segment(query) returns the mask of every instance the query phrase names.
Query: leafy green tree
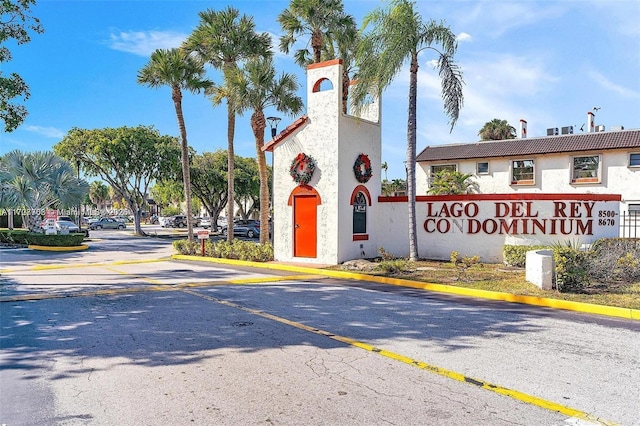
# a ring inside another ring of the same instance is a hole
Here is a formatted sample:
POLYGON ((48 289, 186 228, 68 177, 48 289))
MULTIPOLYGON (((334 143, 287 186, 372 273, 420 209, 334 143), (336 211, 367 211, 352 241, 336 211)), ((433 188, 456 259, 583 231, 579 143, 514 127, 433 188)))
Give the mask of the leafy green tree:
POLYGON ((227 203, 228 198, 227 185, 227 166, 228 168, 227 151, 219 150, 213 153, 206 152, 201 155, 194 155, 191 170, 191 178, 193 194, 202 204, 207 212, 212 221, 212 230, 218 231, 217 222, 220 215, 227 203))
POLYGON ((196 56, 186 54, 183 50, 174 48, 169 50, 157 49, 151 56, 150 61, 138 72, 138 83, 147 85, 153 88, 157 88, 161 86, 169 86, 177 118, 181 144, 181 159, 185 198, 188 235, 188 241, 193 242, 193 218, 189 164, 189 152, 186 129, 182 107, 182 90, 188 90, 193 93, 197 93, 212 86, 212 82, 205 78, 204 62, 196 56))
POLYGON ((247 220, 252 213, 260 208, 260 181, 257 162, 254 158, 236 157, 236 169, 234 175, 236 194, 235 202, 238 208, 241 218, 247 220))
MULTIPOLYGON (((164 208, 175 206, 178 210, 177 214, 181 213, 179 207, 184 198, 184 186, 183 181, 168 179, 164 179, 157 182, 150 190, 151 198, 160 206, 164 208)), ((190 166, 191 174, 193 176, 193 166, 190 166)), ((192 191, 194 184, 191 178, 192 191)))
POLYGON ((472 174, 464 174, 459 172, 446 169, 444 169, 434 174, 432 178, 428 192, 428 194, 435 195, 455 195, 468 194, 476 192, 478 187, 476 182, 471 180, 472 174))
POLYGON ((505 120, 501 120, 496 118, 487 123, 482 127, 478 133, 482 140, 497 140, 516 139, 516 129, 512 126, 505 120))
MULTIPOLYGON (((245 110, 252 110, 250 122, 254 136, 260 185, 259 198, 260 212, 260 222, 268 225, 270 200, 268 177, 268 169, 265 154, 263 150, 266 125, 264 110, 270 107, 275 107, 278 111, 290 115, 294 115, 302 112, 303 104, 302 99, 296 94, 299 88, 295 75, 283 72, 278 78, 273 63, 273 59, 271 57, 251 60, 241 69, 230 78, 229 85, 235 103, 240 114, 245 110)), ((260 233, 260 242, 266 244, 269 240, 269 231, 268 226, 262 226, 260 233)))
POLYGON ((68 159, 79 160, 86 175, 90 177, 99 177, 113 189, 133 213, 135 233, 139 235, 145 235, 141 227, 142 212, 151 183, 159 176, 175 174, 176 165, 180 163, 181 152, 180 145, 174 136, 162 136, 153 127, 140 126, 86 130, 77 128, 71 129, 63 139, 53 147, 58 155, 68 159))
POLYGON ((282 12, 277 18, 285 34, 281 36, 279 46, 281 51, 288 54, 290 49, 298 40, 303 35, 311 37, 310 43, 312 52, 305 48, 297 50, 294 55, 295 60, 298 65, 305 67, 312 62, 321 62, 321 54, 325 41, 325 37, 334 32, 339 32, 343 28, 349 25, 353 18, 345 14, 342 0, 291 0, 289 7, 282 12))
POLYGON ((72 165, 67 161, 51 152, 39 152, 24 153, 15 149, 0 158, 0 207, 7 209, 22 211, 23 223, 27 223, 31 232, 42 232, 41 225, 42 216, 45 210, 53 208, 62 209, 75 207, 80 204, 89 190, 89 184, 84 180, 78 179, 72 165))
MULTIPOLYGON (((255 24, 252 18, 245 15, 240 16, 239 11, 231 6, 221 11, 209 10, 199 13, 200 22, 196 28, 183 44, 183 48, 188 52, 194 52, 215 68, 221 70, 226 85, 228 80, 242 62, 252 58, 271 56, 271 37, 267 32, 259 34, 255 31, 255 24)), ((228 172, 228 200, 234 200, 234 142, 236 109, 234 104, 227 99, 227 106, 228 172)), ((234 216, 234 203, 227 204, 227 217, 232 221, 234 216)), ((229 233, 228 240, 231 244, 233 238, 233 233, 229 233)))
POLYGON ((463 103, 462 84, 462 72, 454 61, 457 45, 455 34, 446 25, 434 21, 424 22, 420 14, 414 10, 415 3, 408 0, 391 0, 387 9, 378 8, 366 16, 363 25, 372 29, 363 35, 359 44, 357 61, 358 71, 358 83, 352 89, 353 102, 357 106, 361 106, 372 89, 379 96, 403 68, 405 62, 409 63, 409 97, 407 136, 407 184, 410 255, 410 260, 416 261, 418 257, 415 204, 416 189, 415 174, 416 139, 417 82, 419 64, 418 57, 422 52, 433 51, 438 57, 437 69, 440 77, 445 111, 450 118, 451 130, 455 124, 463 103))
MULTIPOLYGON (((38 19, 30 15, 30 6, 36 4, 36 0, 1 0, 0 5, 0 64, 10 61, 12 57, 11 53, 7 47, 7 40, 14 40, 19 45, 27 43, 31 40, 30 31, 40 34, 45 31, 38 19)), ((16 73, 12 73, 6 78, 0 69, 0 118, 4 123, 4 131, 9 133, 15 130, 25 119, 27 115, 27 109, 22 105, 10 102, 15 98, 22 98, 26 101, 30 96, 29 88, 25 81, 16 73)))
POLYGON ((108 199, 109 201, 109 187, 101 181, 93 181, 90 185, 89 195, 91 202, 95 204, 97 208, 101 210, 105 209, 105 204, 108 199))
POLYGON ((384 179, 381 184, 382 188, 382 193, 386 196, 395 196, 399 193, 406 193, 406 181, 402 179, 396 179, 398 178, 390 180, 384 179))

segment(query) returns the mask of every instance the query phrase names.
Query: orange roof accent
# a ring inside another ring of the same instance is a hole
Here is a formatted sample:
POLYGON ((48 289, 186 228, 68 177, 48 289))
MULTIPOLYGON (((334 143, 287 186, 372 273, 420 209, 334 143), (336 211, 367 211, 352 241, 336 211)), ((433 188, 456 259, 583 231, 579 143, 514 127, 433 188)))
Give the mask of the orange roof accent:
POLYGON ((338 64, 342 64, 342 60, 340 59, 332 59, 334 60, 330 60, 322 62, 317 63, 313 63, 307 66, 307 69, 314 69, 338 64))
POLYGON ((283 141, 294 132, 303 126, 308 120, 308 116, 302 116, 288 126, 281 132, 275 136, 272 140, 268 142, 262 147, 262 151, 267 152, 272 152, 276 145, 283 141))

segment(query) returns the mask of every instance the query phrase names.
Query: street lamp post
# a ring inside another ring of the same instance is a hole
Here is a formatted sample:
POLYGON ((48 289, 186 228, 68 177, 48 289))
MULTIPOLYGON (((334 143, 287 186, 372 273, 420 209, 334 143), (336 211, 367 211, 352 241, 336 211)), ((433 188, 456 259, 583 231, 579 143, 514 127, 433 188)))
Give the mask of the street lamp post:
POLYGON ((267 117, 266 119, 268 122, 271 129, 271 137, 274 139, 277 133, 277 127, 279 123, 281 120, 281 118, 271 116, 273 117, 267 117))
MULTIPOLYGON (((271 212, 272 210, 271 218, 268 224, 269 228, 269 238, 272 245, 274 233, 272 228, 273 226, 273 214, 274 192, 275 185, 274 176, 274 154, 272 149, 271 153, 272 173, 271 203, 271 212)), ((271 135, 272 139, 276 137, 277 131, 277 127, 282 118, 272 116, 265 118, 268 122, 271 129, 271 135)))

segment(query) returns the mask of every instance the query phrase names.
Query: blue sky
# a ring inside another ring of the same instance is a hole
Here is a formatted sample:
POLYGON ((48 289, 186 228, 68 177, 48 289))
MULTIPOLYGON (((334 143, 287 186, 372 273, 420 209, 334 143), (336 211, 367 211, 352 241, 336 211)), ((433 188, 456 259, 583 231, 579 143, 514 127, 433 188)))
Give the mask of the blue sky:
MULTIPOLYGON (((427 54, 421 57, 418 81, 418 152, 428 145, 476 142, 482 125, 495 118, 505 119, 517 129, 521 118, 527 120, 529 137, 544 136, 548 127, 576 126, 576 133, 587 120, 587 112, 598 107, 594 123, 631 129, 640 127, 640 2, 635 0, 575 1, 478 1, 417 1, 423 19, 443 20, 459 38, 457 60, 464 73, 464 105, 455 128, 451 133, 440 96, 439 78, 431 65, 434 57, 427 54)), ((25 103, 30 113, 24 124, 11 134, 0 134, 0 155, 15 149, 24 151, 49 150, 73 127, 92 128, 153 125, 163 134, 179 134, 169 88, 153 89, 137 84, 136 77, 154 49, 176 47, 199 23, 198 11, 223 8, 230 4, 255 19, 257 30, 273 34, 275 50, 281 30, 276 16, 288 6, 288 1, 161 1, 39 0, 31 12, 42 21, 46 33, 33 36, 31 43, 19 46, 9 45, 15 59, 3 65, 3 73, 18 72, 30 86, 31 98, 25 103)), ((389 165, 387 178, 404 178, 405 172, 408 72, 405 68, 383 95, 383 160, 389 165)), ((198 153, 226 148, 226 108, 214 108, 204 95, 185 94, 183 104, 189 143, 198 153)), ((235 147, 237 155, 255 156, 255 147, 247 115, 237 121, 235 147)), ((300 95, 305 99, 306 73, 294 64, 292 57, 276 52, 276 69, 297 74, 301 85, 300 95)), ((364 14, 383 4, 377 1, 345 0, 345 9, 361 24, 364 14)), ((296 118, 283 117, 279 131, 296 118)), ((222 78, 213 70, 209 76, 218 83, 222 78)), ((280 115, 274 111, 267 111, 267 115, 280 115)))

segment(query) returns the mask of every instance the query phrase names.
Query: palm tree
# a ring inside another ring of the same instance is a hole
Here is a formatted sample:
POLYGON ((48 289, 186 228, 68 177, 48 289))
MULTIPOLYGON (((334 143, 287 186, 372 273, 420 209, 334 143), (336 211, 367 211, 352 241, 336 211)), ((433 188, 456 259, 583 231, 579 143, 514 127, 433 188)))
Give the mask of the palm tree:
MULTIPOLYGON (((196 53, 215 68, 222 70, 225 84, 238 67, 239 63, 252 58, 271 56, 271 39, 268 33, 259 34, 255 32, 255 24, 252 18, 245 15, 240 16, 239 11, 231 6, 219 12, 210 9, 199 13, 200 21, 198 26, 183 44, 183 48, 190 52, 196 53)), ((234 160, 235 156, 233 143, 235 130, 235 106, 228 99, 227 106, 228 170, 228 194, 227 217, 229 223, 233 223, 234 211, 234 160)), ((233 241, 233 232, 228 232, 228 242, 233 241)))
POLYGON ((371 32, 362 36, 358 51, 358 83, 352 90, 353 104, 361 106, 371 90, 377 91, 378 97, 402 69, 407 60, 410 74, 407 138, 407 184, 410 254, 410 260, 417 260, 418 256, 415 209, 415 190, 416 125, 418 54, 429 49, 438 55, 438 69, 441 82, 445 111, 450 118, 451 130, 455 124, 463 103, 462 86, 462 72, 453 60, 457 47, 456 37, 445 24, 433 21, 423 22, 421 16, 414 9, 415 3, 408 0, 391 0, 389 6, 386 10, 378 8, 365 17, 364 27, 373 26, 371 32), (433 46, 438 45, 442 50, 433 46))
POLYGON ((355 71, 356 57, 360 34, 357 28, 354 18, 350 15, 346 15, 341 19, 340 26, 327 34, 324 45, 322 55, 324 60, 328 60, 338 58, 342 60, 343 67, 342 84, 342 105, 343 113, 347 115, 348 109, 348 103, 349 91, 351 80, 351 76, 355 71))
POLYGON ((334 32, 339 32, 348 26, 353 17, 345 14, 342 0, 291 0, 289 7, 282 12, 277 19, 286 35, 281 36, 279 46, 281 51, 288 54, 290 49, 296 42, 301 35, 311 35, 310 43, 312 51, 312 56, 307 48, 297 50, 294 55, 296 63, 304 68, 310 63, 316 63, 321 62, 321 53, 325 42, 324 38, 334 32))
POLYGON ((205 78, 204 62, 192 55, 186 54, 182 49, 158 49, 152 53, 150 60, 138 73, 138 83, 147 85, 153 88, 157 88, 161 86, 171 86, 171 93, 177 118, 181 142, 181 158, 185 197, 188 234, 189 241, 193 241, 193 221, 189 161, 189 153, 186 128, 182 108, 182 90, 188 90, 193 93, 197 93, 211 86, 212 82, 205 78))
POLYGON ((55 208, 69 208, 77 206, 85 197, 89 190, 89 184, 85 181, 77 178, 73 166, 62 158, 51 152, 36 152, 26 153, 16 150, 4 155, 0 160, 0 191, 2 195, 0 201, 0 207, 23 211, 23 223, 27 223, 31 232, 42 232, 41 225, 41 216, 46 209, 55 208))
POLYGON ((107 186, 101 181, 94 181, 90 184, 89 197, 91 202, 95 204, 99 209, 104 209, 105 202, 109 199, 109 190, 107 186))
POLYGON ((506 120, 501 120, 496 118, 486 123, 478 133, 482 140, 495 140, 516 139, 516 130, 513 126, 509 125, 506 120))
POLYGON ((240 113, 248 109, 252 110, 251 125, 255 140, 258 168, 260 179, 260 220, 262 224, 260 232, 260 243, 267 243, 269 239, 269 226, 268 228, 270 198, 269 193, 267 164, 265 154, 262 150, 266 125, 264 110, 269 107, 275 107, 278 111, 290 115, 298 114, 303 108, 303 101, 296 93, 300 87, 294 74, 283 73, 277 78, 272 57, 248 61, 243 68, 237 72, 229 82, 230 88, 233 95, 233 101, 240 113))
POLYGON ((428 193, 432 195, 457 195, 468 194, 476 192, 478 188, 477 183, 471 180, 472 174, 464 174, 460 172, 444 169, 434 174, 428 193))

